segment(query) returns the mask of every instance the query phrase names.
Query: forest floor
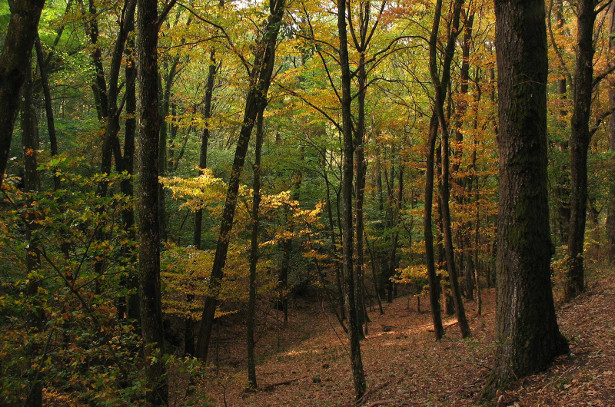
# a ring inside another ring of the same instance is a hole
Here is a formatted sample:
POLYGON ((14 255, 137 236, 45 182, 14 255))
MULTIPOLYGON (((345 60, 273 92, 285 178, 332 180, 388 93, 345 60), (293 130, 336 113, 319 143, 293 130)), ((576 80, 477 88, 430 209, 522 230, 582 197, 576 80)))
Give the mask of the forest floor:
MULTIPOLYGON (((429 310, 417 313, 415 298, 409 306, 408 298, 399 298, 391 304, 384 304, 384 316, 376 310, 370 312, 369 333, 361 345, 368 390, 358 406, 476 406, 492 364, 494 352, 494 295, 492 290, 483 290, 483 314, 478 316, 475 302, 466 302, 466 310, 472 329, 472 337, 462 341, 455 318, 445 319, 446 335, 440 342, 434 342, 429 310)), ((261 333, 257 350, 262 356, 257 365, 258 391, 246 391, 245 346, 243 324, 233 324, 220 330, 227 341, 218 345, 218 368, 211 371, 200 389, 196 405, 235 406, 353 406, 353 386, 350 371, 346 337, 333 315, 324 309, 296 300, 290 310, 288 325, 283 329, 271 324, 261 333)), ((499 393, 491 405, 504 406, 615 406, 615 274, 611 272, 593 276, 586 292, 572 302, 558 308, 558 321, 562 332, 570 341, 570 354, 558 358, 548 370, 521 380, 508 390, 499 393)), ((177 406, 186 403, 177 397, 177 406)), ((424 298, 422 304, 428 305, 424 298)))

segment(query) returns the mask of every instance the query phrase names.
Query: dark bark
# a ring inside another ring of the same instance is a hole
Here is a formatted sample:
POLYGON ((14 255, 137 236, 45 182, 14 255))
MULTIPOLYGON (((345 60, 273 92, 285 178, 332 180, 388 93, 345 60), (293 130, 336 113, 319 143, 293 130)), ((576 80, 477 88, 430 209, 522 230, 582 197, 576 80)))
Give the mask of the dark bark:
POLYGON ((98 14, 94 0, 89 0, 88 5, 88 15, 84 16, 87 20, 85 25, 86 33, 90 38, 92 46, 91 57, 95 75, 93 79, 92 85, 99 121, 106 119, 108 112, 107 93, 107 89, 102 58, 102 53, 100 48, 97 43, 98 42, 99 30, 97 18, 98 14))
POLYGON ((280 27, 285 8, 285 0, 270 0, 270 15, 263 33, 255 48, 255 59, 251 73, 250 85, 246 99, 243 122, 241 128, 230 177, 218 240, 207 293, 203 310, 197 345, 197 355, 201 360, 206 361, 217 302, 217 296, 224 273, 223 269, 225 265, 229 242, 229 234, 232 228, 236 205, 240 178, 243 168, 251 134, 259 111, 264 108, 275 61, 275 48, 280 27))
POLYGON ((38 23, 45 0, 23 0, 21 1, 9 1, 11 14, 0 58, 0 113, 0 161, 0 188, 3 181, 8 159, 15 120, 20 106, 19 98, 21 89, 26 77, 27 72, 30 68, 31 53, 37 33, 38 23))
MULTIPOLYGON (((567 243, 567 239, 570 225, 570 197, 571 193, 570 176, 570 168, 568 160, 564 159, 560 164, 554 190, 555 194, 554 201, 555 199, 557 214, 556 229, 560 244, 567 243)), ((568 112, 565 106, 567 98, 567 82, 565 68, 560 66, 560 73, 563 77, 558 81, 557 90, 561 105, 558 124, 564 129, 566 126, 566 119, 568 112)), ((563 12, 563 0, 554 0, 555 11, 556 27, 560 32, 564 29, 565 23, 563 12)), ((567 140, 558 143, 558 151, 568 154, 569 145, 567 140)), ((555 48, 558 44, 553 44, 555 48)))
MULTIPOLYGON (((133 38, 129 38, 127 44, 125 53, 126 65, 125 69, 126 91, 126 99, 125 104, 127 117, 125 123, 124 146, 124 153, 122 158, 119 162, 122 168, 117 168, 118 172, 125 172, 129 176, 120 182, 120 189, 123 195, 127 197, 132 198, 134 194, 133 182, 135 145, 136 123, 136 81, 137 71, 133 51, 135 46, 133 38)), ((138 286, 137 276, 131 272, 125 278, 124 285, 135 292, 129 295, 124 311, 120 315, 126 314, 130 320, 139 320, 140 316, 138 294, 136 293, 138 286)), ((134 227, 135 221, 134 211, 131 205, 122 211, 122 217, 123 227, 126 232, 131 238, 135 237, 134 227)), ((129 25, 129 31, 134 31, 134 20, 133 24, 129 25)))
MULTIPOLYGON (((608 258, 611 263, 615 263, 615 180, 611 179, 609 187, 606 227, 608 250, 608 258)), ((609 120, 609 151, 611 155, 611 168, 615 168, 615 114, 611 114, 609 120)), ((611 110, 615 109, 615 78, 611 78, 609 92, 609 106, 611 110)), ((615 2, 610 5, 610 32, 615 33, 615 2)), ((609 47, 611 59, 609 61, 611 65, 615 64, 614 56, 615 54, 615 36, 611 35, 610 40, 609 47)))
MULTIPOLYGON (((21 115, 22 147, 24 170, 23 180, 24 192, 31 193, 40 189, 37 167, 38 133, 37 115, 33 105, 33 80, 31 70, 28 69, 22 91, 21 115)), ((40 249, 35 234, 37 227, 37 212, 29 208, 23 216, 26 223, 26 266, 28 274, 35 272, 40 268, 40 249)), ((42 305, 37 297, 41 281, 38 277, 30 278, 27 285, 25 294, 31 299, 32 305, 27 318, 29 327, 39 333, 43 327, 44 315, 41 309, 42 305)), ((42 407, 42 393, 43 383, 40 370, 32 367, 32 372, 28 374, 29 388, 25 405, 29 407, 42 407)), ((40 351, 41 345, 33 341, 29 350, 33 358, 40 351)), ((27 206, 32 206, 30 201, 27 206)))
MULTIPOLYGON (((365 57, 363 52, 360 57, 359 66, 357 74, 359 91, 357 99, 358 113, 356 131, 354 136, 355 152, 356 179, 355 192, 355 207, 356 257, 355 272, 357 279, 355 298, 357 300, 358 322, 359 335, 363 337, 363 332, 362 328, 365 323, 364 313, 360 311, 364 308, 362 291, 364 276, 364 250, 363 246, 364 224, 363 208, 365 191, 366 176, 367 164, 364 151, 365 131, 365 104, 367 80, 367 75, 365 67, 365 57)), ((369 22, 369 12, 367 12, 367 19, 369 22)))
POLYGON ((430 302, 435 335, 437 341, 441 339, 444 333, 442 322, 440 300, 441 289, 440 280, 436 273, 435 263, 433 229, 432 220, 433 198, 435 145, 437 136, 438 120, 434 112, 430 121, 429 130, 429 136, 427 146, 426 175, 425 189, 424 218, 424 229, 425 253, 430 295, 430 302))
POLYGON ((258 113, 255 146, 255 159, 253 167, 253 190, 252 213, 252 227, 251 234, 249 284, 249 297, 247 319, 247 357, 248 383, 249 387, 253 389, 257 388, 257 381, 255 367, 255 356, 254 352, 255 342, 254 337, 255 319, 256 297, 256 277, 258 258, 259 211, 261 196, 260 190, 261 184, 261 155, 263 140, 263 109, 258 113))
MULTIPOLYGON (((217 64, 215 60, 215 54, 213 50, 210 53, 210 62, 209 66, 204 99, 203 100, 203 118, 205 122, 205 127, 202 131, 200 149, 199 168, 203 169, 207 168, 207 157, 210 134, 210 120, 212 116, 212 108, 213 92, 217 68, 217 64)), ((193 244, 197 249, 201 249, 202 229, 202 220, 203 212, 200 208, 195 214, 193 240, 193 244)))
MULTIPOLYGON (((35 41, 35 46, 37 57, 37 61, 44 98, 45 111, 46 115, 48 131, 48 135, 50 143, 50 153, 52 157, 58 155, 58 150, 54 116, 52 105, 52 100, 50 91, 48 74, 40 39, 37 34, 35 41)), ((58 189, 60 186, 59 176, 54 175, 54 188, 58 189)))
MULTIPOLYGON (((288 280, 290 264, 290 260, 292 252, 292 239, 284 239, 282 243, 282 259, 278 275, 278 303, 279 309, 283 314, 283 323, 285 327, 288 322, 288 280)), ((288 214, 288 208, 284 208, 285 220, 287 223, 289 219, 288 214)), ((292 233, 292 229, 287 231, 292 233)))
MULTIPOLYGON (((445 125, 444 113, 443 109, 450 80, 450 71, 457 37, 459 33, 458 29, 462 0, 456 0, 453 9, 453 26, 449 33, 443 57, 441 77, 438 73, 436 56, 437 50, 437 43, 442 7, 442 0, 437 0, 431 35, 429 40, 430 60, 430 73, 435 92, 434 108, 430 122, 427 152, 427 166, 425 191, 424 229, 426 252, 426 259, 430 289, 430 295, 436 340, 440 339, 444 332, 442 327, 439 303, 439 295, 440 289, 435 270, 432 223, 432 216, 435 148, 438 126, 445 125)), ((452 239, 451 244, 447 249, 454 265, 454 256, 452 250, 452 239)), ((466 316, 461 312, 462 308, 457 307, 458 315, 466 316)), ((463 317, 459 324, 463 332, 466 330, 462 327, 463 317)), ((449 277, 456 276, 456 272, 452 274, 449 268, 449 277)), ((448 131, 443 127, 443 133, 448 131)), ((444 204, 448 207, 448 201, 444 204)), ((448 170, 445 171, 448 177, 448 170)))
POLYGON ((365 376, 362 364, 355 295, 355 274, 353 268, 353 210, 352 206, 353 172, 353 158, 354 154, 351 105, 352 100, 351 89, 351 78, 348 51, 348 42, 346 22, 346 0, 337 0, 339 47, 339 62, 341 70, 341 80, 342 94, 341 98, 343 150, 342 202, 343 214, 342 228, 343 268, 345 305, 347 309, 348 331, 350 346, 350 359, 356 400, 360 399, 365 392, 366 388, 365 376))
MULTIPOLYGON (((203 113, 203 117, 205 121, 205 125, 201 137, 199 164, 199 169, 204 170, 207 166, 207 161, 208 147, 210 135, 210 125, 209 120, 212 115, 212 109, 213 91, 217 67, 214 56, 213 49, 210 53, 210 61, 204 99, 203 113)), ((194 332, 193 327, 194 323, 191 317, 187 317, 184 322, 185 326, 184 331, 185 355, 195 355, 194 340, 194 332)), ((203 210, 199 209, 195 212, 193 236, 193 244, 196 249, 201 249, 202 239, 202 230, 203 210)), ((187 301, 191 303, 194 299, 194 295, 188 295, 187 301)))
POLYGON ((574 77, 573 114, 571 121, 570 155, 571 159, 571 186, 570 219, 568 237, 568 268, 564 288, 564 294, 565 300, 570 300, 584 290, 584 267, 583 249, 584 243, 588 193, 587 188, 587 158, 591 135, 589 125, 593 84, 593 30, 595 18, 594 0, 579 0, 577 14, 577 53, 574 77))
MULTIPOLYGON (((456 185, 459 193, 455 195, 455 199, 459 206, 469 202, 469 195, 471 195, 472 185, 473 180, 471 176, 459 176, 458 172, 461 166, 464 139, 462 130, 464 123, 464 117, 468 108, 469 75, 470 71, 470 51, 472 43, 472 37, 474 17, 474 11, 469 16, 464 17, 463 40, 461 45, 462 55, 462 62, 460 72, 460 91, 461 97, 456 106, 455 117, 455 152, 451 167, 452 180, 456 185)), ((472 255, 470 251, 471 247, 469 231, 471 227, 471 222, 467 221, 462 223, 457 232, 459 245, 462 250, 461 256, 463 267, 464 289, 466 299, 473 300, 474 278, 474 265, 472 255)))
MULTIPOLYGON (((120 118, 121 110, 118 106, 119 90, 119 79, 122 60, 126 42, 130 28, 134 25, 134 17, 136 4, 136 0, 125 0, 124 7, 118 34, 113 51, 109 74, 108 88, 99 88, 107 84, 105 79, 102 65, 102 61, 97 59, 101 57, 95 51, 92 56, 97 74, 96 81, 97 90, 100 99, 105 101, 101 104, 101 108, 107 108, 103 112, 103 116, 106 120, 105 131, 102 148, 102 153, 100 169, 101 174, 110 174, 112 167, 112 159, 115 155, 116 164, 116 168, 120 167, 122 159, 118 133, 120 129, 120 118), (102 74, 102 78, 98 77, 102 74)), ((98 185, 98 192, 99 196, 105 196, 107 192, 108 183, 103 181, 98 185)))
POLYGON ((325 181, 327 206, 327 214, 331 246, 331 250, 333 254, 333 261, 335 265, 335 279, 336 295, 335 299, 336 303, 336 315, 344 331, 347 332, 347 328, 344 323, 346 313, 345 309, 341 271, 341 266, 339 263, 339 254, 337 250, 338 245, 335 232, 335 226, 333 216, 333 210, 330 193, 331 184, 328 177, 325 157, 323 157, 323 176, 325 181))
POLYGON ((550 276, 550 260, 553 248, 550 238, 547 184, 546 89, 548 67, 544 0, 530 0, 523 2, 512 0, 495 0, 496 40, 499 96, 499 194, 496 315, 496 330, 498 341, 497 359, 490 383, 490 390, 547 367, 556 355, 568 352, 567 343, 559 331, 555 315, 550 276))
MULTIPOLYGON (((465 313, 463 301, 461 294, 455 261, 449 203, 450 198, 449 177, 449 136, 448 125, 443 108, 443 103, 446 97, 446 91, 439 82, 439 78, 436 72, 432 70, 432 80, 436 89, 435 104, 436 113, 437 113, 441 130, 441 170, 442 168, 440 189, 443 233, 446 262, 459 327, 463 338, 470 336, 470 330, 465 313)), ((463 0, 456 0, 453 9, 452 24, 445 52, 445 59, 452 61, 455 48, 456 39, 458 35, 460 14, 463 0)), ((448 85, 449 81, 445 84, 448 85)))
POLYGON ((137 38, 138 72, 140 106, 139 147, 137 156, 138 168, 137 208, 139 208, 137 222, 137 235, 139 243, 139 277, 141 324, 144 348, 146 382, 148 389, 146 393, 146 405, 167 405, 168 390, 163 359, 163 329, 161 308, 159 228, 157 208, 158 186, 158 142, 160 119, 158 112, 157 54, 158 34, 158 19, 157 2, 153 0, 138 0, 137 38))

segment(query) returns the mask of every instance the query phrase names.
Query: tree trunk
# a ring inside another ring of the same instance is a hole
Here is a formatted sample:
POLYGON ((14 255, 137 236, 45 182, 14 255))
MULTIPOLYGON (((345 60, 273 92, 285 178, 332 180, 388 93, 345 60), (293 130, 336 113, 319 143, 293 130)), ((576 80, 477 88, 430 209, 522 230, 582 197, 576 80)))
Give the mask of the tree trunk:
MULTIPOLYGON (((210 125, 209 120, 212 115, 212 109, 213 91, 217 66, 214 58, 215 54, 213 50, 210 53, 210 61, 204 99, 203 116, 205 123, 205 127, 201 136, 200 154, 199 161, 199 169, 204 170, 207 166, 208 147, 210 135, 210 125)), ((195 355, 193 321, 189 315, 184 322, 184 343, 185 347, 184 351, 185 355, 195 355)), ((193 243, 195 249, 200 250, 202 242, 202 227, 203 209, 198 209, 195 214, 194 222, 193 243)), ((191 302, 194 300, 194 296, 189 294, 186 301, 191 302)))
POLYGON ((23 0, 21 1, 12 1, 10 5, 11 13, 6 35, 0 55, 0 113, 0 161, 0 188, 3 181, 9 155, 14 124, 20 105, 20 92, 26 77, 27 72, 30 68, 31 53, 37 33, 38 23, 45 0, 23 0))
POLYGON ((436 273, 434 250, 434 244, 432 220, 434 177, 435 144, 437 135, 438 121, 436 114, 434 113, 431 118, 429 128, 429 136, 427 146, 426 175, 425 188, 424 219, 424 234, 426 262, 430 295, 430 302, 435 335, 437 341, 441 339, 444 333, 442 322, 440 301, 441 287, 440 280, 436 273))
MULTIPOLYGON (((40 189, 40 182, 37 169, 38 133, 37 115, 33 105, 33 84, 32 71, 28 69, 23 86, 21 109, 22 146, 24 169, 23 183, 25 193, 31 193, 40 189)), ((30 209, 24 215, 26 226, 26 266, 28 274, 36 272, 40 267, 40 250, 34 233, 37 227, 37 212, 30 209)), ((26 295, 34 302, 28 315, 28 325, 36 332, 40 332, 43 327, 44 313, 40 310, 42 305, 38 299, 40 283, 40 278, 33 274, 36 277, 31 278, 26 287, 26 295)), ((42 407, 42 394, 43 382, 40 377, 42 372, 38 369, 32 367, 32 372, 28 374, 29 384, 29 389, 25 405, 29 407, 42 407)), ((33 342, 29 350, 33 360, 40 351, 40 344, 33 342)), ((27 204, 30 208, 31 201, 27 204)))
MULTIPOLYGON (((611 178, 609 188, 607 214, 606 226, 608 249, 608 258, 611 263, 615 263, 615 180, 611 178)), ((615 114, 611 114, 609 120, 609 148, 611 156, 611 168, 615 168, 615 114)), ((609 106, 611 110, 615 108, 615 78, 611 77, 609 91, 609 106)), ((615 2, 610 5, 610 32, 615 33, 615 2)), ((615 36, 611 35, 610 39, 609 48, 611 57, 610 64, 615 64, 615 36)))
POLYGON ((571 164, 571 191, 570 218, 568 238, 568 268, 564 288, 564 296, 566 301, 570 300, 584 290, 584 274, 583 253, 588 194, 587 187, 587 157, 591 135, 589 125, 593 84, 593 30, 595 18, 594 0, 580 0, 578 4, 577 17, 577 54, 574 78, 574 88, 573 115, 571 121, 571 138, 570 142, 571 164))
POLYGON ((247 319, 247 357, 248 383, 249 387, 253 389, 257 388, 257 383, 255 367, 255 356, 254 352, 255 342, 254 338, 255 320, 256 296, 256 279, 258 256, 259 211, 261 196, 260 190, 261 184, 261 155, 263 140, 263 109, 258 113, 255 146, 255 161, 253 167, 253 190, 252 213, 252 224, 250 254, 249 291, 249 297, 247 319))
MULTIPOLYGON (((365 157, 364 147, 365 135, 365 103, 367 80, 367 73, 365 67, 365 55, 361 52, 357 75, 359 91, 357 96, 358 114, 356 131, 354 137, 356 175, 355 196, 355 217, 356 235, 355 239, 356 249, 356 257, 355 272, 357 280, 355 287, 355 299, 357 302, 356 306, 358 314, 357 319, 358 335, 364 339, 363 328, 365 321, 365 315, 362 311, 364 308, 363 298, 364 262, 364 250, 363 246, 364 226, 364 218, 363 211, 365 190, 367 163, 365 157)), ((369 11, 365 17, 369 22, 369 11)), ((364 26, 363 21, 360 26, 364 26)))
MULTIPOLYGON (((570 176, 570 167, 566 155, 570 146, 567 139, 559 142, 557 147, 563 154, 565 158, 560 164, 554 190, 557 214, 556 229, 560 244, 566 244, 570 225, 570 197, 571 193, 570 176)), ((557 90, 561 107, 559 113, 558 127, 566 128, 566 118, 569 112, 566 108, 567 92, 567 81, 564 70, 564 67, 560 67, 560 73, 563 77, 558 81, 557 90)), ((564 29, 565 23, 563 12, 563 0, 554 0, 555 9, 556 27, 560 32, 564 29)))
POLYGON ((353 268, 353 213, 352 203, 353 175, 353 159, 354 153, 353 144, 351 104, 352 100, 351 89, 351 78, 348 51, 348 42, 346 22, 346 0, 337 0, 339 47, 339 62, 341 70, 342 98, 341 97, 342 119, 343 156, 342 198, 343 214, 342 226, 343 230, 342 242, 343 254, 343 272, 345 291, 344 295, 348 316, 348 333, 350 345, 350 357, 356 400, 360 399, 366 391, 366 384, 361 355, 357 316, 355 293, 355 274, 353 268))
MULTIPOLYGON (((134 40, 130 37, 125 50, 126 58, 125 76, 126 84, 126 99, 125 104, 127 117, 125 123, 124 146, 124 154, 120 162, 122 166, 116 170, 121 173, 125 171, 128 177, 122 180, 120 184, 120 189, 123 195, 132 199, 134 192, 133 182, 134 166, 135 141, 136 125, 136 80, 137 72, 133 49, 135 48, 134 40)), ((139 297, 136 293, 138 289, 138 278, 134 273, 130 272, 126 277, 125 286, 136 292, 129 295, 125 312, 129 319, 138 321, 140 319, 139 302, 139 297)), ((135 217, 134 210, 131 206, 122 210, 122 220, 124 229, 131 237, 135 237, 134 232, 135 217)), ((128 31, 134 31, 134 20, 128 27, 128 31)))
POLYGON ((264 33, 255 48, 256 54, 251 74, 249 91, 247 95, 243 121, 232 167, 215 255, 207 294, 203 310, 197 345, 197 354, 201 360, 206 361, 217 302, 217 296, 224 273, 223 273, 229 242, 229 234, 232 228, 236 205, 240 179, 251 134, 258 112, 265 107, 267 94, 271 80, 275 59, 275 48, 280 27, 285 8, 285 0, 270 0, 270 13, 264 33))
POLYGON ((523 2, 512 0, 495 0, 499 100, 499 194, 496 313, 496 331, 499 345, 495 367, 488 388, 492 390, 511 381, 546 368, 555 357, 568 351, 567 341, 560 334, 555 315, 550 276, 550 263, 553 247, 550 239, 547 188, 546 90, 548 68, 544 0, 530 0, 523 2))
MULTIPOLYGON (((35 46, 37 57, 37 62, 40 74, 41 85, 43 92, 46 117, 47 120, 48 134, 50 145, 50 153, 52 157, 57 156, 58 152, 57 139, 55 127, 55 123, 48 75, 40 39, 37 34, 35 41, 35 46)), ((60 179, 54 173, 54 189, 60 189, 60 179)))
POLYGON ((146 406, 167 405, 168 390, 163 359, 163 328, 161 310, 160 264, 160 246, 158 216, 158 149, 160 118, 158 108, 157 55, 158 33, 158 21, 157 2, 153 0, 138 0, 137 41, 140 117, 139 133, 137 207, 138 207, 137 232, 139 244, 139 277, 141 324, 144 348, 146 382, 148 389, 146 393, 146 406))

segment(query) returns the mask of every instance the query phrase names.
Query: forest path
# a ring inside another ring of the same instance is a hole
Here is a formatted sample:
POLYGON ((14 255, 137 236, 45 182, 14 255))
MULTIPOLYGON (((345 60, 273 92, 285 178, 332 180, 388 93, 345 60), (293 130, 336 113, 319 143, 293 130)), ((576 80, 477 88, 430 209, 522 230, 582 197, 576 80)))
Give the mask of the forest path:
MULTIPOLYGON (((454 319, 445 319, 446 335, 440 342, 433 341, 430 312, 416 313, 416 299, 409 311, 407 298, 400 298, 385 306, 385 314, 381 315, 376 311, 370 312, 369 334, 361 344, 368 386, 368 391, 360 406, 476 406, 476 400, 486 380, 494 351, 494 291, 483 290, 483 315, 477 315, 475 303, 466 301, 466 308, 472 331, 471 339, 462 340, 454 319)), ((217 406, 353 406, 353 389, 346 347, 346 337, 333 316, 312 308, 301 310, 292 316, 287 330, 292 337, 283 351, 264 357, 257 366, 259 390, 252 392, 245 391, 247 380, 241 356, 231 365, 222 365, 219 376, 208 378, 204 386, 205 400, 217 406)), ((562 331, 570 341, 571 355, 559 357, 550 369, 523 380, 510 390, 499 394, 497 406, 615 406, 615 276, 611 274, 600 277, 589 285, 588 291, 558 311, 558 319, 562 331)), ((236 352, 245 353, 238 340, 236 352)))

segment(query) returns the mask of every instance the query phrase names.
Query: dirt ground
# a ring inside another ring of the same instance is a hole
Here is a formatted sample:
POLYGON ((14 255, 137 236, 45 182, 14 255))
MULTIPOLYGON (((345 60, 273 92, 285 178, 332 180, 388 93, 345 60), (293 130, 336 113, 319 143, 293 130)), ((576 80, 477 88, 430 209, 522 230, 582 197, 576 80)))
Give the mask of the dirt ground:
MULTIPOLYGON (((409 303, 407 297, 397 299, 391 304, 384 304, 386 314, 380 315, 376 308, 370 312, 369 334, 361 344, 368 389, 359 406, 475 406, 492 364, 494 352, 494 291, 483 290, 483 314, 478 316, 475 302, 466 302, 466 310, 472 329, 472 338, 462 340, 454 318, 445 319, 446 335, 441 341, 435 343, 431 326, 431 317, 427 309, 417 313, 415 298, 409 303)), ((221 338, 214 352, 218 367, 212 367, 191 403, 198 405, 229 406, 354 406, 346 337, 332 313, 320 306, 296 300, 291 306, 288 325, 283 328, 276 310, 261 316, 267 323, 260 328, 257 353, 261 356, 257 363, 258 391, 246 391, 246 384, 244 324, 236 321, 220 329, 221 338)), ((594 277, 585 294, 558 309, 559 328, 570 341, 571 354, 561 357, 546 371, 521 380, 508 390, 501 392, 491 404, 501 406, 615 406, 615 277, 612 272, 594 277)), ((177 396, 175 405, 186 405, 187 400, 177 396)), ((423 308, 427 308, 427 300, 422 299, 423 308)))

